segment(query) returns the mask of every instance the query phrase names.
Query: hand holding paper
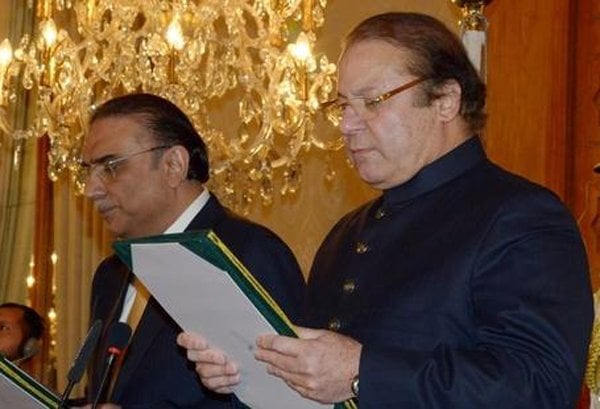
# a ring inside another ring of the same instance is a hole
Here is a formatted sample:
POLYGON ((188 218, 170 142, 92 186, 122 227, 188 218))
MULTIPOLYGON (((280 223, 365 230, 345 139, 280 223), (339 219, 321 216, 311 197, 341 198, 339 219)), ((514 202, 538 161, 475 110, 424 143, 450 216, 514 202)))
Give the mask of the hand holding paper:
MULTIPOLYGON (((265 334, 280 334, 293 339, 296 335, 293 324, 264 288, 212 231, 197 231, 192 233, 173 234, 114 243, 116 252, 147 287, 156 299, 185 332, 177 340, 181 346, 188 348, 190 359, 196 363, 196 369, 205 385, 215 391, 225 393, 233 391, 241 402, 252 408, 277 409, 283 406, 287 409, 319 409, 331 406, 304 398, 286 384, 287 378, 268 375, 264 364, 256 359, 257 338, 265 334)), ((353 400, 335 404, 336 408, 357 408, 353 400)), ((346 377, 345 371, 341 376, 346 377)))
POLYGON ((280 378, 289 386, 306 398, 323 403, 332 403, 346 400, 353 396, 350 387, 353 377, 357 375, 362 347, 360 343, 348 337, 329 331, 295 327, 300 339, 270 334, 260 336, 257 341, 258 348, 255 354, 257 359, 267 364, 267 372, 280 378))
POLYGON ((186 349, 188 359, 196 364, 195 368, 203 384, 208 388, 218 393, 232 393, 235 386, 239 384, 240 380, 240 375, 237 364, 231 360, 223 351, 210 347, 207 340, 199 334, 191 332, 184 332, 178 335, 177 343, 186 349))

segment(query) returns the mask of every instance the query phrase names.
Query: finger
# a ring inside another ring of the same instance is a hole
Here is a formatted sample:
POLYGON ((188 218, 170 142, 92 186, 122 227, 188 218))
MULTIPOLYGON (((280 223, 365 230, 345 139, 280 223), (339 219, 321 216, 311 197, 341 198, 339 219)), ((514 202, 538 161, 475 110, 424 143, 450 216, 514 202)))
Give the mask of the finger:
POLYGON ((281 379, 293 389, 302 395, 306 397, 312 391, 310 378, 308 378, 302 374, 286 371, 280 368, 269 365, 267 367, 267 372, 271 375, 275 376, 281 379))
POLYGON ((206 339, 199 334, 191 332, 183 332, 178 335, 177 340, 177 344, 187 349, 203 349, 208 348, 208 343, 206 339))
POLYGON ((238 375, 234 375, 232 376, 224 376, 212 377, 208 378, 202 377, 201 378, 202 383, 208 388, 219 393, 230 393, 234 391, 235 386, 239 384, 240 376, 238 375))
POLYGON ((319 395, 319 388, 317 383, 309 378, 293 374, 289 374, 289 376, 285 377, 281 377, 288 386, 293 389, 297 392, 302 396, 309 399, 325 404, 331 402, 319 395))
POLYGON ((217 349, 207 349, 203 350, 188 350, 186 354, 189 360, 198 364, 204 364, 225 365, 229 360, 225 353, 217 349))
POLYGON ((261 335, 257 337, 256 344, 259 348, 268 349, 272 349, 272 346, 275 340, 278 336, 273 334, 267 334, 265 335, 261 335))
POLYGON ((258 349, 255 353, 255 358, 259 361, 266 363, 268 365, 267 369, 272 368, 276 369, 280 371, 292 373, 297 373, 302 370, 303 366, 302 362, 295 356, 291 356, 282 354, 276 351, 258 349))
POLYGON ((285 355, 296 356, 300 354, 303 346, 302 340, 285 336, 282 336, 271 334, 262 335, 257 338, 257 351, 266 350, 275 351, 285 355))
POLYGON ((196 363, 196 369, 197 373, 203 378, 208 378, 226 376, 234 376, 239 375, 238 366, 230 362, 225 365, 216 365, 208 363, 196 363))
POLYGON ((298 327, 295 327, 296 332, 299 338, 304 339, 316 339, 320 337, 326 333, 328 331, 314 329, 310 328, 297 326, 298 327))

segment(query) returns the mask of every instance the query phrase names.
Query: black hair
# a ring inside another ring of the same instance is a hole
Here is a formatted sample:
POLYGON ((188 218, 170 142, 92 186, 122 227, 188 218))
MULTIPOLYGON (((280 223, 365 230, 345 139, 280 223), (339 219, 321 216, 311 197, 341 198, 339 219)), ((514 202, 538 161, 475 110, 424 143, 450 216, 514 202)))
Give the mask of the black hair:
POLYGON ((209 178, 209 163, 206 145, 188 117, 173 103, 159 96, 146 93, 135 93, 117 97, 107 101, 97 108, 93 113, 90 120, 90 124, 100 119, 117 116, 140 116, 141 124, 148 127, 159 144, 168 146, 181 145, 187 150, 190 158, 187 179, 198 180, 204 184, 209 178))
POLYGON ((22 304, 10 302, 0 304, 0 309, 7 308, 19 309, 23 312, 24 334, 25 332, 24 342, 30 338, 41 339, 44 333, 45 327, 45 319, 36 311, 30 307, 22 304))

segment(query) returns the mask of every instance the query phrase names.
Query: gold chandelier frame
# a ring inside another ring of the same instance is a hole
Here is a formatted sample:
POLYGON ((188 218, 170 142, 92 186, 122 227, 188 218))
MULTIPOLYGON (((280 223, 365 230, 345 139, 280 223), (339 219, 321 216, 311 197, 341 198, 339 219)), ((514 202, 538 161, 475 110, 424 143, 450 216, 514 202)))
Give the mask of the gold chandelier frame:
POLYGON ((295 192, 301 183, 301 155, 314 147, 327 152, 341 149, 342 143, 340 136, 324 139, 315 133, 315 122, 320 119, 319 108, 335 88, 335 66, 323 55, 316 57, 313 53, 317 30, 324 22, 325 0, 41 0, 36 3, 38 29, 34 34, 23 36, 14 50, 8 39, 0 43, 0 131, 17 139, 46 136, 50 139, 48 176, 54 181, 66 170, 75 178, 82 143, 87 130, 87 120, 94 107, 117 95, 140 91, 156 93, 173 101, 189 116, 207 143, 211 158, 212 176, 211 187, 227 204, 247 209, 258 196, 264 204, 270 204, 277 192, 284 195, 295 192), (19 130, 10 119, 24 97, 33 109, 32 121, 19 130))

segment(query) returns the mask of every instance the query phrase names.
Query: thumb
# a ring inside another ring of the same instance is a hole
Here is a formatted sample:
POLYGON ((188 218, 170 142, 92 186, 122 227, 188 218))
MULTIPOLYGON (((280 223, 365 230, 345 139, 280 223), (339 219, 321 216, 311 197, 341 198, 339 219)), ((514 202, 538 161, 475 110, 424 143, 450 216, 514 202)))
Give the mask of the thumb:
POLYGON ((319 329, 315 329, 297 326, 295 328, 297 334, 300 339, 316 339, 324 335, 327 331, 319 329))

